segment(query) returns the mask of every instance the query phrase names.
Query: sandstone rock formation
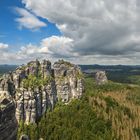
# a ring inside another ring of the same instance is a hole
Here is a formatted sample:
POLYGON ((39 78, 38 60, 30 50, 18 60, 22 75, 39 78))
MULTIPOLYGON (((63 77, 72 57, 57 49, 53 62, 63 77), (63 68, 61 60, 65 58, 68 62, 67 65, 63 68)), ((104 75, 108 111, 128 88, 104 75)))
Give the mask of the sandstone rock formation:
POLYGON ((23 136, 22 134, 19 140, 29 140, 29 137, 27 135, 23 134, 23 136))
POLYGON ((70 99, 75 98, 80 98, 82 94, 84 89, 83 87, 82 74, 80 68, 77 66, 67 62, 65 62, 62 60, 59 61, 55 63, 54 64, 53 69, 54 67, 54 73, 56 86, 57 94, 58 99, 60 99, 64 102, 69 102, 70 99))
POLYGON ((37 59, 36 61, 32 61, 27 64, 28 65, 23 65, 19 67, 13 72, 9 74, 3 76, 1 80, 0 81, 0 91, 1 93, 5 92, 11 95, 12 95, 15 100, 16 104, 16 117, 18 121, 23 120, 28 124, 29 123, 33 123, 37 121, 46 111, 48 109, 52 110, 54 107, 57 101, 60 100, 65 103, 68 103, 71 99, 76 98, 80 98, 84 90, 83 85, 82 73, 79 67, 71 63, 60 60, 59 61, 54 63, 53 67, 51 66, 51 62, 46 60, 41 61, 40 63, 37 59))
POLYGON ((108 82, 108 81, 105 71, 98 71, 95 75, 95 80, 97 85, 102 85, 108 82))
POLYGON ((15 115, 15 106, 14 102, 9 94, 2 92, 4 93, 0 93, 0 140, 16 140, 17 127, 17 123, 15 115))

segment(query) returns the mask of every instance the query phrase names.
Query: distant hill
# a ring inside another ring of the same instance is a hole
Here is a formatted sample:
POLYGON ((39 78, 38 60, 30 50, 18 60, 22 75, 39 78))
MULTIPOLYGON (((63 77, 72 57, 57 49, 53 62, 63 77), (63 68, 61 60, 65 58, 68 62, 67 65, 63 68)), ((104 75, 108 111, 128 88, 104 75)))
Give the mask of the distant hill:
POLYGON ((17 67, 17 65, 8 65, 4 64, 6 65, 0 65, 0 75, 4 74, 5 73, 9 73, 7 72, 12 71, 16 69, 17 67))
POLYGON ((93 77, 96 71, 101 70, 106 71, 107 76, 109 80, 116 82, 124 83, 139 84, 140 86, 140 65, 100 65, 94 64, 96 65, 79 65, 84 73, 89 76, 92 76, 93 77))
POLYGON ((89 69, 98 69, 102 70, 113 71, 111 70, 115 71, 118 70, 116 71, 121 70, 128 70, 126 71, 131 70, 139 69, 140 71, 140 65, 101 65, 95 64, 93 65, 79 65, 83 71, 89 69))

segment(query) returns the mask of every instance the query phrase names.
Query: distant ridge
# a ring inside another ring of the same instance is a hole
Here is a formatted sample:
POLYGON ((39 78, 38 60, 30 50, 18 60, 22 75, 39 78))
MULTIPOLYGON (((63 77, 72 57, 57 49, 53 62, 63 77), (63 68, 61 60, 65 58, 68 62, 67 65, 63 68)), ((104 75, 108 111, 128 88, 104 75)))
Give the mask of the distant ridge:
POLYGON ((19 65, 13 65, 3 64, 1 65, 0 66, 0 74, 8 73, 10 71, 14 71, 17 67, 19 65))

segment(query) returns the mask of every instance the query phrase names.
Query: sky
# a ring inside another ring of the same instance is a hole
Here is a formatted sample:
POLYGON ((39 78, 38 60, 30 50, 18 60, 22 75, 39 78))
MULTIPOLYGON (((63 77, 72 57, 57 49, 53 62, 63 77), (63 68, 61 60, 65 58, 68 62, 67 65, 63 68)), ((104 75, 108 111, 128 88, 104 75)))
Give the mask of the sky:
POLYGON ((140 63, 140 1, 138 0, 77 0, 8 0, 0 0, 0 56, 0 64, 22 64, 35 59, 48 59, 52 61, 56 61, 59 59, 63 59, 78 64, 101 64, 108 65, 112 64, 139 65, 140 63))

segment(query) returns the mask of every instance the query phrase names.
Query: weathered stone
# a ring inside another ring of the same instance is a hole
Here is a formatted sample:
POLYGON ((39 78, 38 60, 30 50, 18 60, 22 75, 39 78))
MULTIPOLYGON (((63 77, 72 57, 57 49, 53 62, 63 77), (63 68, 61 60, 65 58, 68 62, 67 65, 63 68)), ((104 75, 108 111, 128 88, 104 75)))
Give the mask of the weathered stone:
POLYGON ((41 69, 43 78, 47 78, 46 77, 51 75, 52 74, 51 63, 50 61, 44 60, 43 60, 41 64, 41 69))
POLYGON ((16 90, 18 87, 19 89, 20 83, 20 78, 18 73, 17 75, 14 71, 13 76, 13 81, 15 85, 16 90))
POLYGON ((62 102, 66 103, 70 101, 73 98, 80 98, 83 92, 83 86, 82 77, 78 76, 81 74, 81 71, 79 67, 70 63, 66 62, 62 60, 59 61, 54 63, 54 72, 56 84, 57 95, 59 100, 62 100, 62 102))
MULTIPOLYGON (((40 63, 37 59, 36 61, 32 61, 27 64, 28 65, 23 65, 17 68, 14 72, 9 74, 10 75, 4 75, 0 81, 0 93, 4 93, 12 95, 15 100, 16 104, 16 117, 18 122, 21 120, 25 121, 26 124, 36 122, 47 110, 48 109, 52 110, 54 108, 57 101, 60 100, 65 103, 68 103, 71 99, 75 98, 79 98, 82 96, 83 90, 83 82, 82 77, 78 77, 81 72, 81 71, 79 67, 68 62, 62 61, 64 60, 58 60, 60 61, 54 63, 53 68, 51 66, 51 62, 47 60, 44 60, 40 63), (43 78, 44 81, 48 79, 48 82, 43 85, 40 88, 37 84, 37 87, 27 87, 26 90, 23 83, 23 79, 27 79, 28 81, 28 75, 32 75, 37 78, 39 77, 43 78)), ((7 103, 7 99, 2 102, 7 103)))
POLYGON ((108 82, 107 77, 105 71, 98 71, 95 75, 96 84, 99 85, 100 85, 104 84, 108 82))
POLYGON ((17 128, 17 123, 15 115, 15 105, 11 97, 8 93, 4 93, 2 94, 1 92, 0 97, 0 140, 16 140, 17 128))

